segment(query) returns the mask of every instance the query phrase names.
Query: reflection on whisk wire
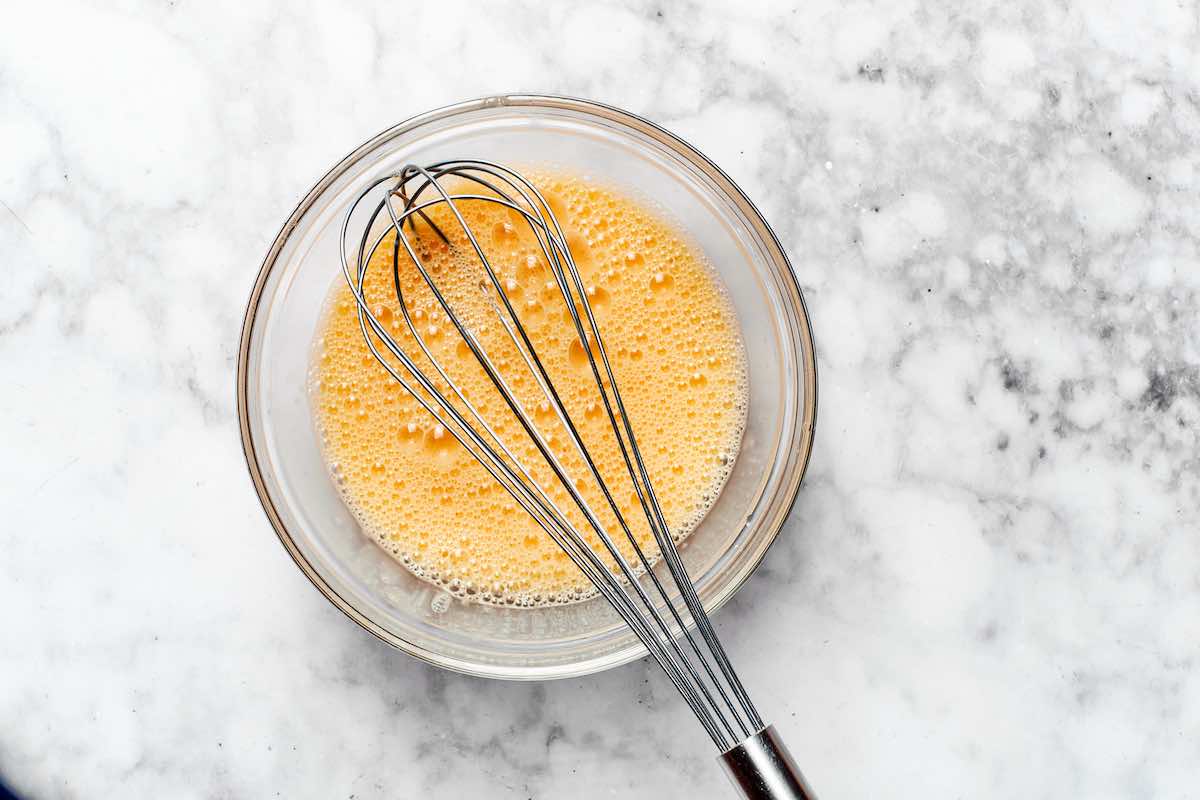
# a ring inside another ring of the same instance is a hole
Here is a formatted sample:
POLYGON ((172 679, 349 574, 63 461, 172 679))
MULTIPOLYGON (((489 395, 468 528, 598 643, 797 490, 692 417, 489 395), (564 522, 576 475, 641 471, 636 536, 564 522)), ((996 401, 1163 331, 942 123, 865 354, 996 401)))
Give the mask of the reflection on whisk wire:
POLYGON ((411 165, 367 185, 347 211, 341 230, 341 259, 344 276, 356 301, 359 323, 368 349, 388 373, 471 454, 573 561, 647 648, 720 750, 726 771, 745 798, 812 798, 811 791, 772 728, 764 724, 725 653, 682 562, 640 452, 584 284, 559 223, 544 196, 513 169, 483 160, 454 160, 423 166, 411 165), (458 205, 470 201, 502 205, 529 228, 551 273, 579 341, 591 344, 582 348, 630 481, 668 573, 661 577, 635 536, 592 457, 489 260, 458 205), (470 325, 458 315, 421 258, 417 217, 448 247, 452 240, 427 211, 443 205, 466 244, 458 243, 482 270, 479 286, 504 331, 603 498, 634 555, 631 563, 550 444, 470 325), (597 553, 508 444, 482 416, 431 351, 414 319, 400 278, 402 263, 412 265, 552 474, 603 548, 597 553), (375 254, 385 253, 389 237, 392 286, 406 330, 435 375, 429 374, 370 311, 363 287, 375 254), (347 236, 359 205, 380 193, 355 247, 347 236))

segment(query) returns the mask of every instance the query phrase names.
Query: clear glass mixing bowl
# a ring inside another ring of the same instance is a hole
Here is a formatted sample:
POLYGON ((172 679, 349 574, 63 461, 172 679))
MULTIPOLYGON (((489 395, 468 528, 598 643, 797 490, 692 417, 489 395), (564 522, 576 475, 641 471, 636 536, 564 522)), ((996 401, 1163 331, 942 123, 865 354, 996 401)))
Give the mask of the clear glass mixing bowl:
POLYGON ((323 177, 287 219, 264 260, 247 307, 240 347, 237 392, 242 439, 251 476, 273 528, 297 564, 330 601, 380 639, 435 665, 474 675, 513 679, 547 679, 587 674, 627 662, 647 653, 601 598, 563 607, 516 609, 461 603, 411 575, 362 534, 329 478, 311 418, 305 387, 310 345, 325 293, 339 276, 338 228, 350 201, 371 180, 411 162, 424 164, 455 156, 518 164, 551 163, 628 189, 670 211, 716 268, 735 305, 747 349, 750 388, 747 430, 734 470, 717 503, 682 547, 682 556, 709 611, 724 604, 754 570, 779 531, 797 493, 811 450, 816 407, 816 370, 810 326, 801 293, 776 237, 749 200, 723 172, 690 145, 650 122, 615 108, 577 99, 522 95, 485 98, 429 112, 385 131, 356 149, 323 177))

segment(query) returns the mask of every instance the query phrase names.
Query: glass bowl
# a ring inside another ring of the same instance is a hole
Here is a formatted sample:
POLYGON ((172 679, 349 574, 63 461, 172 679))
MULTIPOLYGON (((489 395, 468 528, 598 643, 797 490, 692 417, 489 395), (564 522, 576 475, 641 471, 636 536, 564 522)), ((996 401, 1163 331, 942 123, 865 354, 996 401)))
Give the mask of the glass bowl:
POLYGON ((251 476, 269 520, 289 554, 319 590, 349 617, 386 642, 434 665, 474 675, 511 679, 545 679, 584 675, 645 656, 646 650, 601 598, 556 608, 516 609, 465 603, 414 577, 363 534, 329 478, 311 417, 306 384, 310 346, 322 303, 333 280, 341 280, 337 253, 339 226, 349 203, 368 182, 409 162, 424 164, 455 156, 518 164, 548 163, 596 178, 665 208, 713 264, 733 301, 746 346, 749 377, 748 423, 735 468, 715 505, 680 550, 706 608, 716 610, 733 595, 760 562, 793 504, 810 454, 816 411, 816 369, 811 331, 801 292, 775 235, 749 200, 719 168, 680 138, 628 112, 584 100, 514 94, 466 102, 420 115, 379 134, 342 159, 303 199, 281 229, 262 264, 244 315, 237 379, 238 407, 243 445, 251 476))

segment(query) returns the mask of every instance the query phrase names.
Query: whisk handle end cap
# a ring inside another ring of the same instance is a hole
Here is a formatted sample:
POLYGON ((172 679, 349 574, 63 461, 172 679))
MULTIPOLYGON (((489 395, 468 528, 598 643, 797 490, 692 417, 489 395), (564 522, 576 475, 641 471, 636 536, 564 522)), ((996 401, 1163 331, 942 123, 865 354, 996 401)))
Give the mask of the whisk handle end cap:
POLYGON ((772 725, 767 727, 739 743, 718 758, 742 800, 817 800, 815 795, 772 725))

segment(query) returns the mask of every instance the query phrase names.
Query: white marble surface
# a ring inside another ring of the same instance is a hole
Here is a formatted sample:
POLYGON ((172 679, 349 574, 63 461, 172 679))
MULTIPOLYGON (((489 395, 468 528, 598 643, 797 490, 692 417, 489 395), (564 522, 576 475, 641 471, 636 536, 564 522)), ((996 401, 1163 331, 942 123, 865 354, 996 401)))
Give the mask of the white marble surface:
POLYGON ((351 146, 408 115, 461 98, 524 89, 590 96, 643 113, 696 142, 745 186, 787 243, 815 319, 822 392, 816 454, 795 512, 767 562, 718 621, 729 648, 824 798, 1194 798, 1200 758, 1200 251, 1200 15, 1194 2, 815 2, 731 11, 694 3, 329 4, 264 5, 236 2, 13 3, 0 26, 0 444, 0 772, 25 798, 729 797, 703 736, 664 680, 645 662, 590 678, 543 685, 493 683, 442 673, 386 648, 344 619, 299 575, 269 529, 245 474, 234 415, 235 348, 244 300, 267 244, 302 192, 351 146))

